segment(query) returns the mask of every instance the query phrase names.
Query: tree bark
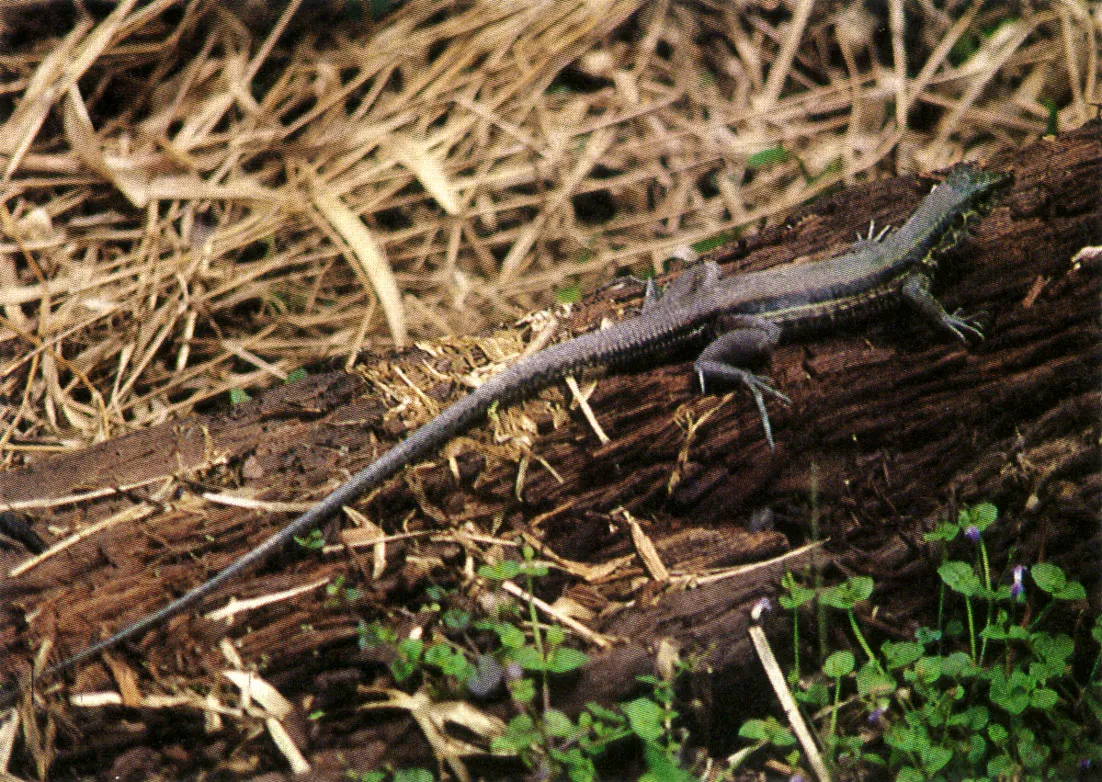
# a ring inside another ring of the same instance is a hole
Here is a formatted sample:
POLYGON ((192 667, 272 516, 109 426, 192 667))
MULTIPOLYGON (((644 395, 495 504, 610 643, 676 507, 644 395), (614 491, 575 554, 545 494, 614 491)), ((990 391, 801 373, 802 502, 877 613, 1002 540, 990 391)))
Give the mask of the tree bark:
MULTIPOLYGON (((889 637, 906 637, 935 610, 937 553, 921 535, 965 503, 992 502, 1002 516, 988 544, 996 573, 1020 562, 1053 561, 1088 587, 1090 614, 1099 612, 1100 317, 1099 255, 1079 251, 1102 244, 1102 122, 1096 122, 985 163, 1014 173, 1015 184, 973 235, 946 258, 935 291, 949 310, 987 311, 986 340, 968 347, 947 340, 906 311, 779 348, 767 369, 792 406, 769 405, 778 449, 769 451, 753 404, 744 392, 700 395, 685 356, 679 362, 600 379, 588 401, 610 442, 604 445, 559 388, 497 413, 486 425, 453 442, 437 460, 405 471, 358 507, 387 532, 426 533, 387 543, 385 567, 376 572, 369 547, 323 556, 292 553, 227 591, 242 600, 342 574, 367 591, 361 603, 336 606, 320 588, 250 612, 233 627, 189 615, 69 677, 72 692, 138 683, 139 691, 218 686, 214 673, 226 665, 216 639, 229 635, 246 663, 264 662, 262 673, 288 696, 312 695, 322 704, 356 702, 350 681, 370 681, 355 643, 357 622, 418 599, 429 582, 462 586, 465 556, 515 556, 508 547, 487 555, 487 535, 529 544, 562 568, 540 584, 547 601, 564 595, 593 612, 585 624, 612 641, 574 682, 561 682, 556 693, 566 707, 627 696, 639 672, 653 672, 658 648, 671 645, 700 660, 698 725, 716 732, 764 691, 747 640, 748 608, 762 597, 776 598, 780 575, 816 560, 827 580, 861 572, 877 579, 867 620, 889 637), (698 580, 707 570, 764 561, 818 540, 823 548, 708 584, 698 580), (639 533, 652 542, 671 578, 641 565, 639 533)), ((369 362, 363 376, 332 371, 279 389, 221 415, 195 416, 0 475, 0 508, 25 513, 48 544, 124 511, 132 514, 19 576, 0 579, 0 647, 10 670, 25 669, 45 641, 56 661, 163 604, 221 569, 291 519, 290 514, 217 503, 204 494, 235 493, 265 502, 317 499, 461 392, 456 376, 518 346, 513 328, 481 338, 441 341, 433 356, 418 350, 369 362), (424 390, 412 394, 395 367, 424 390)), ((812 204, 783 224, 717 250, 728 274, 838 252, 869 225, 901 224, 934 180, 906 177, 859 186, 812 204)), ((575 312, 568 325, 578 332, 629 303, 608 291, 575 312)), ((87 734, 100 718, 78 708, 70 714, 73 730, 87 734)), ((784 645, 788 621, 765 619, 770 638, 784 645)), ((0 551, 4 574, 27 554, 0 551)), ((227 594, 207 602, 205 611, 224 605, 227 594)))

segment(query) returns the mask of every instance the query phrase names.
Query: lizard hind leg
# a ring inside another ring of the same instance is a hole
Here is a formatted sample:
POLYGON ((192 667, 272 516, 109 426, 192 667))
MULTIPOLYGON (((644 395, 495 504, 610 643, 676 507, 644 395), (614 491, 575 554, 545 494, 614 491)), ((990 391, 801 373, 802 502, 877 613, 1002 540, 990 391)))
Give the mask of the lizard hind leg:
POLYGON ((729 329, 708 345, 693 364, 704 393, 706 379, 745 384, 753 397, 761 419, 767 442, 771 451, 775 449, 771 426, 765 404, 764 394, 770 394, 788 405, 792 401, 767 380, 737 365, 768 355, 779 341, 781 330, 775 323, 751 316, 737 316, 725 319, 724 326, 729 329))
POLYGON ((660 300, 672 306, 685 305, 714 287, 719 281, 721 274, 720 267, 713 261, 706 261, 687 269, 668 284, 660 300))

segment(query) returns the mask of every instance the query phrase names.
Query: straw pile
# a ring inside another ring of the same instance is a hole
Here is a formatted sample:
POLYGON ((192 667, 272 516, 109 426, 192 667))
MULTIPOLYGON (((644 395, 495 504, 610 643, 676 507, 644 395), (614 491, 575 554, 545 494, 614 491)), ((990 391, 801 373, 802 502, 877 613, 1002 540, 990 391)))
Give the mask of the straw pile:
POLYGON ((858 2, 844 7, 801 0, 756 3, 527 0, 459 3, 419 0, 357 19, 346 4, 248 4, 236 14, 215 0, 122 0, 87 16, 61 3, 10 0, 0 15, 0 393, 4 406, 0 442, 5 464, 20 463, 29 451, 73 447, 167 420, 209 398, 280 382, 304 365, 441 334, 473 331, 591 289, 620 269, 658 270, 673 250, 783 214, 825 189, 892 170, 927 170, 1086 121, 1098 96, 1097 21, 1073 3, 1023 9, 1020 17, 972 3, 936 10, 890 3, 887 18, 872 17, 858 2))

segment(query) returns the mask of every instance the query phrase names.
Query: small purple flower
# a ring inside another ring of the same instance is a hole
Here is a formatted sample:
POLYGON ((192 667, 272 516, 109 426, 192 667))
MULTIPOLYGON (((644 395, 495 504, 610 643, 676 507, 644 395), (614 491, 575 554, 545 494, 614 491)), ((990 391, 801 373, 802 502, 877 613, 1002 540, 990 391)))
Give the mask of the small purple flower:
POLYGON ((751 611, 751 617, 754 622, 758 622, 763 614, 772 610, 772 605, 770 600, 766 597, 763 597, 756 601, 751 611))
POLYGON ((482 698, 488 697, 494 693, 502 682, 504 675, 505 669, 496 659, 489 655, 482 654, 477 657, 475 675, 471 677, 467 683, 468 690, 477 697, 482 698))
POLYGON ((1086 771, 1091 767, 1092 763, 1090 758, 1082 758, 1079 763, 1080 769, 1086 771))
POLYGON ((524 669, 520 664, 514 661, 509 661, 504 668, 504 676, 507 681, 515 681, 524 677, 524 669))
POLYGON ((980 540, 981 534, 979 528, 973 525, 970 525, 965 529, 964 534, 971 542, 975 543, 980 540))
POLYGON ((1025 566, 1020 565, 1013 568, 1013 583, 1010 590, 1011 596, 1016 599, 1020 597, 1024 591, 1023 576, 1027 569, 1025 566))
POLYGON ((806 782, 802 774, 797 773, 789 778, 789 782, 806 782))
POLYGON ((886 707, 878 707, 871 712, 870 712, 867 719, 870 724, 877 724, 886 712, 886 707))

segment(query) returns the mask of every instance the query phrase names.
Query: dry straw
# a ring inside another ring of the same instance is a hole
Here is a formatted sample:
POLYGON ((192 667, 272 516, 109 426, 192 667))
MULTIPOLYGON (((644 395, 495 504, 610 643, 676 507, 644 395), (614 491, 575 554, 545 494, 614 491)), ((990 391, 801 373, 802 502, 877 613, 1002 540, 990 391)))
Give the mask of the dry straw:
POLYGON ((870 15, 860 3, 578 0, 412 0, 378 19, 358 19, 305 2, 268 4, 267 13, 241 18, 215 0, 125 0, 95 19, 66 9, 72 4, 8 0, 0 20, 0 446, 8 464, 34 450, 69 447, 166 420, 215 395, 277 383, 306 363, 449 332, 469 332, 548 304, 555 290, 589 289, 621 268, 658 268, 675 249, 785 213, 827 188, 884 172, 932 169, 1086 121, 1098 96, 1097 23, 1085 3, 1021 4, 1013 17, 1001 4, 949 3, 942 9, 890 0, 884 19, 870 15))

